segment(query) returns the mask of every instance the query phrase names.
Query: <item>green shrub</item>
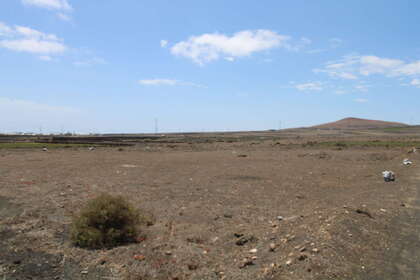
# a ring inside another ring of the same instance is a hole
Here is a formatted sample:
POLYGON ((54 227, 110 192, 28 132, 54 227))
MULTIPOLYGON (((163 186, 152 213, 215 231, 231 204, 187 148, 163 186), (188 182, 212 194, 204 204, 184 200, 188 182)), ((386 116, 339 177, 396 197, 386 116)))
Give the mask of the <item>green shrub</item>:
POLYGON ((130 205, 128 201, 121 196, 113 196, 106 194, 102 194, 95 198, 90 200, 77 216, 74 217, 71 230, 71 240, 76 246, 93 249, 109 248, 135 241, 138 234, 138 227, 141 221, 139 212, 130 205))

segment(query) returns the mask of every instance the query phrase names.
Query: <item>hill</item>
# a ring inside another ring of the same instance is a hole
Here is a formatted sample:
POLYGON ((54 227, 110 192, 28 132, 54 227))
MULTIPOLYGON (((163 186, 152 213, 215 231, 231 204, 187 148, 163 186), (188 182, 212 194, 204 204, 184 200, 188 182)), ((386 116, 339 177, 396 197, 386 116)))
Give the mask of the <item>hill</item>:
POLYGON ((327 129, 366 129, 379 128, 402 127, 409 127, 406 124, 397 122, 390 122, 377 120, 373 120, 357 118, 344 118, 344 119, 334 122, 327 123, 315 126, 312 128, 327 129))

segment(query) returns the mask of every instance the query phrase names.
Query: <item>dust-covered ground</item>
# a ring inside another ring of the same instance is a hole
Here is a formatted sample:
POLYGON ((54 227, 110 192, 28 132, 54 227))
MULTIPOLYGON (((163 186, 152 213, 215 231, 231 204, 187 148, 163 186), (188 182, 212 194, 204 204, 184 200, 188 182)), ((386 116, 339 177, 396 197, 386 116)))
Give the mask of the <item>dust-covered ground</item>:
POLYGON ((415 153, 408 154, 408 147, 388 145, 321 145, 298 138, 297 142, 271 140, 204 143, 195 142, 175 143, 150 143, 121 148, 104 147, 91 151, 85 148, 51 149, 45 153, 39 149, 0 149, 0 279, 261 279, 377 279, 389 279, 385 276, 411 270, 400 263, 410 259, 410 252, 404 252, 411 241, 401 236, 402 227, 415 229, 407 209, 415 207, 420 170, 420 155, 415 153), (107 250, 87 250, 74 247, 69 241, 69 230, 72 217, 87 201, 102 192, 123 195, 138 208, 154 217, 154 225, 142 228, 138 243, 107 250), (385 170, 392 170, 398 175, 395 182, 384 182, 380 173, 385 170), (413 166, 403 166, 401 161, 406 158, 413 159, 413 166), (136 259, 135 254, 145 257, 136 259))

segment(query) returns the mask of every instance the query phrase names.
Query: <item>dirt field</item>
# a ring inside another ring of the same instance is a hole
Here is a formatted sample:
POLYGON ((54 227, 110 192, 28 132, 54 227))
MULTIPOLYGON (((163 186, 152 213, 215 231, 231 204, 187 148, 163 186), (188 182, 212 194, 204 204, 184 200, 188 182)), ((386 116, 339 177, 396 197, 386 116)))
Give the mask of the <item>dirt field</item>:
MULTIPOLYGON (((366 134, 353 132, 353 137, 308 138, 304 135, 279 139, 248 139, 236 141, 177 141, 173 143, 143 143, 124 148, 104 147, 89 152, 86 147, 49 149, 46 153, 39 149, 0 149, 0 279, 260 279, 377 279, 386 279, 384 266, 389 267, 389 273, 400 273, 401 269, 392 270, 391 265, 399 266, 401 250, 401 227, 411 227, 407 210, 415 204, 420 171, 420 154, 407 154, 410 145, 393 145, 397 140, 391 135, 385 136, 380 133, 369 133, 369 141, 359 145, 348 144, 366 140, 366 134), (155 225, 144 227, 138 243, 107 250, 87 250, 74 247, 69 240, 69 227, 72 217, 88 199, 102 192, 123 195, 137 207, 154 217, 155 225), (397 181, 385 183, 380 175, 383 170, 393 170, 397 175, 397 181), (401 164, 404 158, 411 158, 415 163, 408 167, 401 164), (140 261, 132 258, 136 255, 144 255, 145 259, 140 261), (368 144, 390 140, 389 144, 368 144), (344 139, 352 142, 339 144, 344 139), (408 222, 402 226, 401 219, 408 222)), ((418 136, 414 133, 407 136, 398 135, 398 143, 406 141, 418 141, 418 136)))

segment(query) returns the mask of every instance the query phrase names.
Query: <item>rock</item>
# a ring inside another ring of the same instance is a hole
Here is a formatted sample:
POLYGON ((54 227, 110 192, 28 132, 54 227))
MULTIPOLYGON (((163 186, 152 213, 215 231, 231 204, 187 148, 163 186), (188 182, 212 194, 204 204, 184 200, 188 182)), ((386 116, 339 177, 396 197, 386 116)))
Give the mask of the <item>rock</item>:
POLYGON ((251 265, 254 265, 254 263, 252 259, 250 258, 244 258, 242 262, 240 263, 239 268, 244 268, 251 265))
POLYGON ((303 261, 309 257, 305 254, 301 254, 298 258, 299 261, 303 261))
POLYGON ((360 214, 364 214, 364 215, 368 216, 368 217, 373 219, 373 216, 366 210, 360 209, 356 209, 356 213, 360 214))
POLYGON ((274 243, 270 243, 269 248, 270 251, 273 252, 274 252, 276 248, 276 244, 274 243))
POLYGON ((312 251, 314 253, 319 253, 319 249, 315 248, 313 248, 312 251))
POLYGON ((224 216, 226 218, 233 218, 233 215, 229 213, 225 213, 224 216))
POLYGON ((242 246, 249 242, 254 242, 258 240, 257 238, 252 235, 248 236, 244 236, 242 235, 235 243, 236 245, 241 246, 242 246))
POLYGON ((138 261, 142 261, 145 260, 145 257, 146 256, 137 254, 133 256, 133 260, 134 259, 138 261))
POLYGON ((169 251, 165 251, 165 255, 172 255, 172 252, 168 250, 169 251))
POLYGON ((300 252, 302 252, 306 251, 306 246, 305 248, 304 246, 300 248, 299 251, 300 252))
POLYGON ((283 216, 277 216, 277 220, 281 221, 285 219, 284 218, 283 216))
POLYGON ((82 272, 81 270, 81 274, 88 274, 88 271, 87 270, 83 270, 82 272))
POLYGON ((192 270, 196 270, 198 267, 198 265, 194 264, 188 264, 188 269, 192 271, 192 270))
POLYGON ((395 181, 395 176, 394 172, 390 171, 383 171, 382 174, 385 182, 388 182, 395 181))
POLYGON ((286 265, 289 266, 291 265, 293 261, 290 259, 286 261, 286 265))
POLYGON ((250 250, 249 249, 249 253, 257 253, 258 250, 255 248, 250 250))

